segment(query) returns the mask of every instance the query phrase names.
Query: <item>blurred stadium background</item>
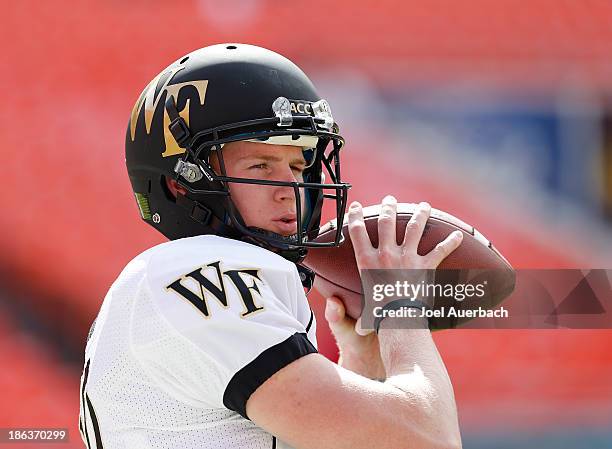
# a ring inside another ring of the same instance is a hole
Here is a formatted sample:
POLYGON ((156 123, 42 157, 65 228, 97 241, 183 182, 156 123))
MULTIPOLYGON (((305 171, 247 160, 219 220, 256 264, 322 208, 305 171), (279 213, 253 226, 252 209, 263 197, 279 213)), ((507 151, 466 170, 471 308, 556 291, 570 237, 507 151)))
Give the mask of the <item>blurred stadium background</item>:
MULTIPOLYGON (((350 197, 370 205, 391 192, 402 202, 426 201, 475 225, 518 267, 612 268, 612 2, 605 0, 536 0, 324 1, 224 0, 40 1, 3 2, 1 128, 4 184, 0 194, 0 392, 0 427, 68 426, 71 436, 70 448, 82 447, 77 427, 79 380, 86 334, 107 289, 125 264, 138 253, 164 239, 140 221, 125 172, 123 146, 129 111, 143 87, 163 66, 195 48, 219 42, 245 42, 269 47, 291 58, 304 68, 330 103, 347 140, 343 176, 355 185, 350 197)), ((612 448, 612 330, 464 331, 455 329, 434 335, 454 383, 466 448, 612 448)), ((320 351, 334 359, 337 353, 322 316, 323 299, 313 293, 310 298, 319 318, 320 351)))

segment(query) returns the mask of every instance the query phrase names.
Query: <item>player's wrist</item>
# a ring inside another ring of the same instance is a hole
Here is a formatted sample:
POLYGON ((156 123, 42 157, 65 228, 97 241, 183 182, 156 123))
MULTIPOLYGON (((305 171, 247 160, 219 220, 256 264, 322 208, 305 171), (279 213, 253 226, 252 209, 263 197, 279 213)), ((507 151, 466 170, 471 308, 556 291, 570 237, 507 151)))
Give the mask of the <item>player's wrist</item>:
POLYGON ((414 363, 425 358, 431 357, 433 344, 431 333, 423 319, 419 318, 413 318, 412 329, 400 328, 398 324, 393 322, 396 318, 391 318, 380 328, 379 339, 380 351, 381 357, 387 378, 410 372, 414 367, 414 363))
POLYGON ((398 329, 429 329, 429 320, 427 317, 428 312, 433 309, 428 298, 418 299, 398 298, 388 302, 378 311, 373 323, 374 331, 378 334, 384 323, 384 328, 389 329, 397 328, 398 329))
POLYGON ((378 333, 378 337, 382 344, 383 340, 387 341, 389 335, 398 336, 404 336, 414 331, 429 331, 429 322, 427 318, 419 317, 408 317, 404 318, 388 318, 382 321, 378 333))

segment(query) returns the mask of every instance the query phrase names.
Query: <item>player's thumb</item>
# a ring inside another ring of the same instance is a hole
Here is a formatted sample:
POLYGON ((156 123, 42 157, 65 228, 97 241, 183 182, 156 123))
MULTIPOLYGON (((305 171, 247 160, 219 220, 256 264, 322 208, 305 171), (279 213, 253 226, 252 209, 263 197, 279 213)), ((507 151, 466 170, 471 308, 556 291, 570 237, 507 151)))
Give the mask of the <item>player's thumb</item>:
POLYGON ((354 324, 350 321, 352 321, 346 314, 344 305, 340 299, 336 297, 331 297, 327 299, 325 311, 325 317, 329 324, 331 330, 337 337, 339 333, 342 333, 352 331, 354 324))

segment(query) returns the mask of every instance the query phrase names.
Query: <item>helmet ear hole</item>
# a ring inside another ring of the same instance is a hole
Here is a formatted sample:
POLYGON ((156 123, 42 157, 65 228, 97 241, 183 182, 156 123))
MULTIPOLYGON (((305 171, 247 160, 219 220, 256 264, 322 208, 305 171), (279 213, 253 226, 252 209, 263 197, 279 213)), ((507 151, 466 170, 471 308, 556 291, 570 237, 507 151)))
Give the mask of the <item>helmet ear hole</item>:
POLYGON ((167 200, 174 202, 176 202, 177 193, 179 190, 175 188, 172 188, 172 182, 177 182, 172 179, 162 175, 160 181, 161 188, 167 200))

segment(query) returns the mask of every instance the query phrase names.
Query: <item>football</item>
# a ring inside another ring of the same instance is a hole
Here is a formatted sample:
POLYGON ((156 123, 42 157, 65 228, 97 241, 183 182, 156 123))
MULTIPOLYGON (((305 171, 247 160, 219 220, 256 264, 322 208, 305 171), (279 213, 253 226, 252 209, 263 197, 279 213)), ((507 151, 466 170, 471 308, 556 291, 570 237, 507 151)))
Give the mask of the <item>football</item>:
MULTIPOLYGON (((436 283, 451 284, 459 282, 466 284, 474 284, 485 277, 488 284, 488 291, 485 297, 459 301, 451 297, 435 297, 435 308, 443 307, 451 305, 463 308, 494 308, 514 290, 515 275, 511 265, 495 247, 479 232, 472 226, 445 212, 432 208, 417 250, 419 255, 425 255, 454 231, 459 229, 463 234, 462 244, 446 258, 436 269, 436 283)), ((337 296, 344 302, 348 315, 356 320, 361 314, 364 302, 360 275, 358 270, 348 229, 348 218, 346 215, 343 227, 344 240, 339 247, 311 248, 304 264, 316 273, 314 286, 324 297, 337 296)), ((363 208, 364 221, 373 246, 378 247, 378 229, 377 222, 381 206, 374 205, 363 208)), ((402 242, 407 223, 417 208, 418 204, 408 203, 397 203, 397 241, 402 242)), ((451 319, 439 317, 430 319, 430 328, 434 330, 452 328, 469 321, 469 318, 451 319)), ((328 242, 333 240, 333 235, 337 225, 336 221, 332 220, 323 226, 316 240, 318 242, 328 242)))

